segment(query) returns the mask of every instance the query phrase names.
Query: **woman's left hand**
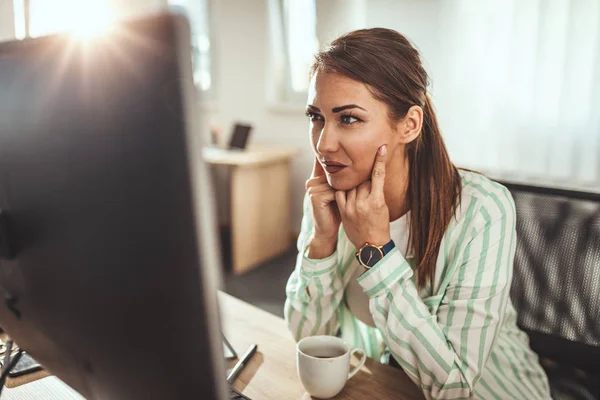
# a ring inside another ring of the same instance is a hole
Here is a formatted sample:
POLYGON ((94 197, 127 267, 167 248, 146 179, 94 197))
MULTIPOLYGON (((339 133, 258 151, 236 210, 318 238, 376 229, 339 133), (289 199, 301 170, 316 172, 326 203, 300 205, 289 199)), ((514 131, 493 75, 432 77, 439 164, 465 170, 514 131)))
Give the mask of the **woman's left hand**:
POLYGON ((346 191, 337 191, 335 195, 345 233, 358 250, 366 243, 379 246, 387 244, 390 240, 390 228, 389 211, 385 201, 384 192, 384 185, 386 173, 386 162, 387 148, 385 144, 378 149, 373 167, 371 180, 363 183, 356 188, 346 191))

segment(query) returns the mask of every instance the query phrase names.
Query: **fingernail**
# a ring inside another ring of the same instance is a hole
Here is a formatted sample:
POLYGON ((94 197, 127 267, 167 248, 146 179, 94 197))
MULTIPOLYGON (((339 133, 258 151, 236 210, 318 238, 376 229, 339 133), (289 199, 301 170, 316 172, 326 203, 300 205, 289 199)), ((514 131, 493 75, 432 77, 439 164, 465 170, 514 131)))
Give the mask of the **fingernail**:
POLYGON ((379 154, 383 156, 384 155, 386 155, 387 151, 387 147, 386 145, 382 145, 379 149, 379 154))

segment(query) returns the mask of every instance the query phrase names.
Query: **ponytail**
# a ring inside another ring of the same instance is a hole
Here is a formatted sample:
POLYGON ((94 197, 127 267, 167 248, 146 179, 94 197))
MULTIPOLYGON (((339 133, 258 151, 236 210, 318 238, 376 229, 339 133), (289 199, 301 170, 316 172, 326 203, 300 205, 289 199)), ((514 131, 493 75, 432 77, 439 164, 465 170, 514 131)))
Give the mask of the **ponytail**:
POLYGON ((408 194, 411 212, 410 223, 410 245, 414 251, 417 268, 416 269, 418 288, 424 288, 428 282, 432 291, 435 274, 435 268, 442 239, 460 201, 461 183, 460 176, 456 168, 450 160, 438 126, 437 118, 430 99, 426 93, 423 109, 423 125, 421 135, 407 147, 409 166, 409 177, 408 194))

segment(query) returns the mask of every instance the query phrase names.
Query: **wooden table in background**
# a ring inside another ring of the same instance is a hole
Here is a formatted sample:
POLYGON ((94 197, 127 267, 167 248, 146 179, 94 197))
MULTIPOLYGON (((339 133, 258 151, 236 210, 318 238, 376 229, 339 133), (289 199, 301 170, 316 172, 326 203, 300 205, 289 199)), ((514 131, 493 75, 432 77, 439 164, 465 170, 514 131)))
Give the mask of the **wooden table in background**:
POLYGON ((204 160, 211 165, 222 165, 231 167, 230 190, 230 202, 231 236, 233 271, 236 275, 245 272, 253 267, 286 251, 290 245, 291 223, 290 219, 291 199, 291 159, 300 152, 294 147, 260 146, 251 146, 246 150, 230 150, 207 148, 203 151, 204 160))
MULTIPOLYGON (((243 354, 250 345, 254 343, 258 345, 257 352, 235 382, 235 387, 253 400, 307 400, 311 399, 302 386, 296 371, 296 344, 284 320, 224 293, 219 293, 219 299, 224 333, 238 354, 243 354)), ((401 400, 423 399, 422 393, 403 371, 384 365, 373 359, 367 359, 366 363, 354 377, 350 379, 343 390, 335 399, 366 400, 371 399, 384 400, 388 399, 401 400)), ((232 367, 234 362, 227 366, 232 367)), ((358 360, 354 359, 353 364, 358 360)))

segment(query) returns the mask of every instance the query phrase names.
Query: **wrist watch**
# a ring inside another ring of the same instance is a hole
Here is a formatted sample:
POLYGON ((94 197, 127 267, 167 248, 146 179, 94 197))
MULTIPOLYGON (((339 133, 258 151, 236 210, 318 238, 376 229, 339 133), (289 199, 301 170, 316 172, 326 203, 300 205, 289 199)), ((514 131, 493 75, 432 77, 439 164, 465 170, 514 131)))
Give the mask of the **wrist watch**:
POLYGON ((360 248, 356 253, 356 257, 361 265, 366 269, 370 269, 395 247, 393 240, 391 240, 383 246, 379 246, 367 243, 360 248))

